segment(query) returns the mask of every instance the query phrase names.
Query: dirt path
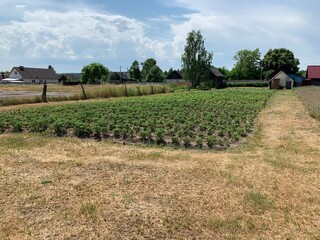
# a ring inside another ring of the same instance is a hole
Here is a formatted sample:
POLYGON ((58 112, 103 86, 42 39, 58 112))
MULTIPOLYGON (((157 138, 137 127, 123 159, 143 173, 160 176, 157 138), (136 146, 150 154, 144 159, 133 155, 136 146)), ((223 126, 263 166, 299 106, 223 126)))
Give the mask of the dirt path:
POLYGON ((310 117, 307 111, 293 91, 277 91, 266 108, 260 113, 258 121, 260 131, 250 137, 246 145, 224 152, 207 152, 192 150, 180 150, 153 148, 138 146, 125 146, 104 142, 86 141, 69 138, 58 139, 43 135, 25 134, 14 134, 0 135, 0 239, 197 239, 320 239, 320 123, 310 117))

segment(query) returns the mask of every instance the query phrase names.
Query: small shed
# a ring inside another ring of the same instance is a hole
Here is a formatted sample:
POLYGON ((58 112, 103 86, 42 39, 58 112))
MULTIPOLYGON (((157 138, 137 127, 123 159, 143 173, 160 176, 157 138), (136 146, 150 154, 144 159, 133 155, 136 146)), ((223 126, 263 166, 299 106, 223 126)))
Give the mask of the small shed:
POLYGON ((287 89, 291 89, 295 86, 302 86, 302 84, 305 79, 305 78, 300 75, 292 73, 286 73, 286 72, 281 70, 276 74, 269 80, 269 85, 270 89, 281 89, 285 88, 287 89))

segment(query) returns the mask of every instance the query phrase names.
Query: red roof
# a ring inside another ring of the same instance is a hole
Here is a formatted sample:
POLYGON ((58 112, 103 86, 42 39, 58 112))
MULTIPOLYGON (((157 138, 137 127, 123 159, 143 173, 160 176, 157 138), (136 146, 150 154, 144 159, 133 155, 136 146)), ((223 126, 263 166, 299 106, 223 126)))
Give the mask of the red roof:
POLYGON ((320 79, 320 66, 308 66, 307 71, 307 78, 310 79, 320 79))

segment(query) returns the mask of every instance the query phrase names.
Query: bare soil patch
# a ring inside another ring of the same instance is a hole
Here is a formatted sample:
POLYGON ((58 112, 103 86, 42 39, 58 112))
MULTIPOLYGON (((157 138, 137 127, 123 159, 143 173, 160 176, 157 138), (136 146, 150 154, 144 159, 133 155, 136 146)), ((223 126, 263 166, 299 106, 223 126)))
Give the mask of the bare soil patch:
POLYGON ((320 225, 320 123, 309 116, 308 112, 294 92, 288 91, 278 91, 270 100, 265 110, 261 112, 257 121, 257 132, 249 138, 247 144, 232 150, 222 152, 189 150, 176 150, 165 148, 154 148, 139 146, 123 146, 102 141, 84 140, 69 138, 55 138, 44 135, 30 134, 0 134, 0 239, 196 239, 320 239, 320 225))

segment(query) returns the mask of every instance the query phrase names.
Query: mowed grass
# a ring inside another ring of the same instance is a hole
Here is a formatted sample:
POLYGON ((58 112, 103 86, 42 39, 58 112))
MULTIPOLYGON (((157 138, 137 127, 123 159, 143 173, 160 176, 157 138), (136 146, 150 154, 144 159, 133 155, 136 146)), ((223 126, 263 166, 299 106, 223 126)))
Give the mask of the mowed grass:
POLYGON ((277 91, 270 99, 265 109, 260 113, 256 122, 256 131, 249 138, 246 144, 227 151, 207 151, 161 148, 113 144, 105 141, 83 140, 76 138, 57 138, 45 134, 23 133, 3 133, 0 137, 0 239, 320 239, 320 213, 320 126, 319 122, 309 116, 308 112, 294 92, 290 91, 277 91))

